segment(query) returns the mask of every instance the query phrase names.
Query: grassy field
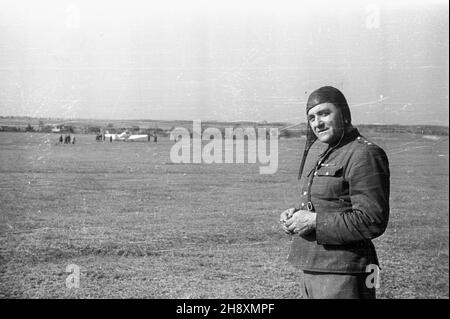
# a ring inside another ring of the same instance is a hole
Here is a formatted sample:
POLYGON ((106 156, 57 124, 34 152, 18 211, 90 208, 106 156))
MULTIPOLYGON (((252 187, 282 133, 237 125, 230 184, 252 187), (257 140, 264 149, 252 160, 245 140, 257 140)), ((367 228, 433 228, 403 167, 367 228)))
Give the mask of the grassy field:
MULTIPOLYGON (((34 133, 2 133, 0 140, 0 297, 19 298, 299 298, 299 273, 286 262, 290 239, 279 230, 279 213, 296 202, 297 182, 296 177, 303 139, 281 139, 279 145, 279 169, 275 175, 259 175, 258 164, 171 164, 169 152, 173 142, 162 137, 157 143, 97 143, 93 135, 77 135, 76 145, 56 145, 58 135, 34 133), (81 268, 80 287, 72 290, 66 287, 66 266, 74 263, 81 268)), ((379 298, 449 298, 449 197, 449 162, 448 137, 430 138, 405 134, 398 136, 370 137, 387 151, 391 167, 391 219, 386 233, 375 241, 382 268, 379 298)))

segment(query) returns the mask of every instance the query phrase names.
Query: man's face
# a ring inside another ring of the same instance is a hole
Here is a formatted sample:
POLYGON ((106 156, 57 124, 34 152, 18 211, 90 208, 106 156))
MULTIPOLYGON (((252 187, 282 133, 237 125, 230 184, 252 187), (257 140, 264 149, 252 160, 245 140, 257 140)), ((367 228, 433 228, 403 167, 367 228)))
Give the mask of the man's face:
POLYGON ((334 104, 330 103, 324 103, 317 105, 310 109, 307 115, 309 124, 317 137, 319 141, 328 144, 334 144, 339 141, 341 137, 344 130, 344 126, 342 113, 334 104))

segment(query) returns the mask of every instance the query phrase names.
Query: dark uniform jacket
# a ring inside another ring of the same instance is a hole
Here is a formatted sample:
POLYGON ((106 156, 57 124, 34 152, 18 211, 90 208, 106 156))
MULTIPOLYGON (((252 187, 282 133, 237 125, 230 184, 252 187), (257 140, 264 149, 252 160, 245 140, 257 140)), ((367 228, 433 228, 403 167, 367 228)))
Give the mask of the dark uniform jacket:
MULTIPOLYGON (((312 271, 334 273, 359 273, 364 272, 369 264, 378 264, 376 252, 371 239, 378 237, 385 231, 388 222, 389 212, 389 200, 390 176, 388 159, 384 151, 379 147, 361 136, 357 129, 353 128, 350 132, 346 133, 341 142, 334 148, 328 148, 318 157, 311 153, 306 163, 301 179, 299 209, 310 209, 317 213, 315 231, 303 237, 294 234, 288 260, 294 265, 306 271, 312 271)), ((315 142, 321 144, 326 148, 326 144, 315 142)))

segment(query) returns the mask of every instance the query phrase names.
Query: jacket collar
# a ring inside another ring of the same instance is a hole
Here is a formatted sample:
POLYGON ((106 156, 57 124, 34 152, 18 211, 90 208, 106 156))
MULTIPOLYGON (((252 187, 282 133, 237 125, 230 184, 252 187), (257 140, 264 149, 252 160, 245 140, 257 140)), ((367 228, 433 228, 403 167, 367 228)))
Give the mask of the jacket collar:
POLYGON ((337 148, 355 140, 360 134, 357 128, 353 127, 350 130, 345 133, 343 138, 341 142, 337 145, 334 147, 337 148))

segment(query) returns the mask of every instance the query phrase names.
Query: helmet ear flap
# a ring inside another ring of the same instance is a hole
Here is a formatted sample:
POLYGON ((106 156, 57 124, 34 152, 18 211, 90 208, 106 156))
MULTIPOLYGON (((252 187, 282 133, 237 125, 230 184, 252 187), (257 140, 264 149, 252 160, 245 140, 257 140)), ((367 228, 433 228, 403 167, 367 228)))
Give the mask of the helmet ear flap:
POLYGON ((313 132, 311 128, 308 123, 306 138, 306 139, 304 151, 302 159, 300 165, 298 177, 299 181, 301 179, 304 167, 308 153, 312 145, 316 140, 317 138, 313 132))

